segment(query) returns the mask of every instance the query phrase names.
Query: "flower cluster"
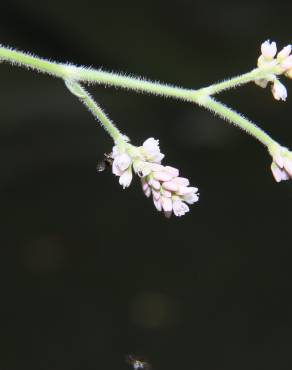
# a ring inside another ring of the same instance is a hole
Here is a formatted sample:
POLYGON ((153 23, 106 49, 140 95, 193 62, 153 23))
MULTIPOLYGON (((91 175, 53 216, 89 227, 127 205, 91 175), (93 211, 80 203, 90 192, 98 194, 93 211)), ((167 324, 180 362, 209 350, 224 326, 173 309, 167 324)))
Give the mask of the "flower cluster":
POLYGON ((271 167, 272 173, 276 181, 279 182, 287 180, 292 179, 292 152, 290 151, 286 148, 280 146, 276 146, 270 150, 273 160, 271 167))
POLYGON ((257 63, 259 68, 271 67, 275 67, 275 73, 271 73, 267 78, 254 80, 256 84, 263 88, 267 87, 268 83, 270 82, 272 83, 271 88, 273 96, 277 100, 281 100, 285 101, 287 97, 287 91, 285 86, 280 82, 276 76, 276 74, 283 74, 288 77, 292 79, 292 53, 291 55, 292 46, 290 45, 285 46, 277 55, 277 47, 275 42, 271 42, 268 40, 261 44, 261 54, 259 58, 257 63))
POLYGON ((144 194, 149 198, 152 194, 154 205, 158 211, 163 211, 166 217, 170 217, 173 212, 175 216, 182 216, 190 210, 187 204, 192 204, 198 201, 198 188, 189 186, 189 180, 179 176, 179 170, 170 166, 163 166, 161 162, 165 155, 160 152, 159 141, 152 138, 148 138, 141 147, 136 147, 130 144, 126 143, 114 146, 112 153, 113 162, 112 165, 112 170, 115 175, 119 176, 119 182, 124 188, 129 186, 132 180, 132 169, 141 179, 142 187, 144 194))

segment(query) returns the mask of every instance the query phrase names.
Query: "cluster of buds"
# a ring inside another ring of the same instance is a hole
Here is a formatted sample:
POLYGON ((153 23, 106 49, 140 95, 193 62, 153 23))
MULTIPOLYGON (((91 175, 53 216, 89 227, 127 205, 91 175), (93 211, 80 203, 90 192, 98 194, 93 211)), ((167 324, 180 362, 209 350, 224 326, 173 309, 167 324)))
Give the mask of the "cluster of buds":
POLYGON ((291 55, 292 46, 290 45, 285 46, 277 55, 277 47, 275 42, 271 42, 268 40, 261 44, 261 54, 259 58, 257 64, 259 68, 273 68, 276 73, 270 73, 266 78, 254 80, 256 84, 263 88, 267 87, 268 83, 271 82, 271 88, 273 96, 277 100, 281 100, 285 101, 287 97, 287 92, 286 88, 278 79, 275 75, 280 75, 284 74, 288 78, 292 79, 292 53, 291 55))
POLYGON ((271 167, 272 173, 276 181, 279 182, 287 180, 292 179, 292 152, 287 149, 287 148, 277 145, 271 149, 270 150, 273 160, 271 167))
POLYGON ((198 188, 189 186, 189 180, 179 176, 179 170, 170 166, 163 166, 161 162, 165 155, 160 152, 159 141, 152 138, 148 138, 141 147, 137 147, 125 142, 115 145, 112 152, 113 163, 112 164, 112 170, 115 175, 119 176, 119 183, 125 188, 129 186, 132 180, 133 170, 141 179, 142 187, 144 194, 149 198, 152 194, 154 205, 158 211, 163 211, 166 217, 170 217, 172 213, 176 216, 181 216, 188 212, 189 208, 187 204, 192 204, 198 201, 198 188))

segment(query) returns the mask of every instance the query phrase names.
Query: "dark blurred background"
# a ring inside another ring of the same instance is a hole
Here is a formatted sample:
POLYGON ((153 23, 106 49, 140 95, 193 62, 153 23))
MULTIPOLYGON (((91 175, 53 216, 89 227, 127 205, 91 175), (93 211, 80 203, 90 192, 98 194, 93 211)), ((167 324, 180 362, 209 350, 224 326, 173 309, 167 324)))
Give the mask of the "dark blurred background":
MULTIPOLYGON (((167 220, 155 210, 152 202, 144 197, 137 178, 131 188, 123 191, 110 170, 96 175, 96 161, 113 147, 110 139, 76 98, 65 89, 62 81, 2 63, 0 67, 1 91, 0 112, 1 240, 0 368, 4 370, 67 370, 78 369, 127 370, 124 356, 130 353, 145 355, 156 370, 228 370, 291 369, 291 308, 291 207, 292 188, 290 183, 275 184, 269 168, 271 161, 264 148, 252 139, 208 112, 190 104, 99 86, 91 86, 90 91, 121 129, 138 145, 151 136, 159 139, 167 163, 175 166, 200 189, 200 200, 185 217, 167 220)), ((291 42, 291 6, 280 2, 218 2, 187 0, 159 1, 25 1, 16 0, 0 4, 0 31, 2 44, 55 60, 128 73, 187 87, 200 87, 250 70, 255 66, 261 42, 269 38, 278 42, 279 48, 291 42)), ((251 84, 218 97, 257 122, 284 145, 292 147, 292 82, 283 80, 288 89, 288 102, 276 102, 268 89, 263 89, 251 84)))

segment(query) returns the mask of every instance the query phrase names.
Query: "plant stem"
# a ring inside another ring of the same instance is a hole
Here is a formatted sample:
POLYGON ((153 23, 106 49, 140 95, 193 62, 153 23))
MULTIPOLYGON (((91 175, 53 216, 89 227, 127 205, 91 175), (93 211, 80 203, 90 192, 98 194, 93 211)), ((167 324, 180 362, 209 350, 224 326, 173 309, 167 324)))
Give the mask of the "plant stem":
POLYGON ((274 73, 276 67, 262 68, 257 68, 252 71, 242 75, 205 88, 196 90, 183 88, 151 81, 136 77, 131 77, 116 73, 107 72, 88 68, 79 67, 72 65, 53 62, 11 49, 0 46, 0 59, 11 63, 16 64, 37 70, 40 72, 47 73, 63 79, 67 79, 86 82, 94 82, 100 84, 108 85, 136 91, 144 92, 160 96, 169 97, 191 102, 197 103, 201 94, 207 95, 211 95, 219 92, 251 81, 255 79, 263 78, 269 74, 274 73))
POLYGON ((0 59, 15 64, 31 68, 40 72, 47 73, 63 79, 70 91, 80 99, 101 123, 106 130, 115 141, 125 142, 125 138, 83 87, 76 81, 90 82, 119 87, 140 92, 145 92, 151 94, 178 99, 198 104, 212 111, 237 126, 257 139, 263 144, 268 147, 276 143, 271 137, 253 123, 236 112, 213 99, 209 96, 220 92, 257 79, 268 78, 273 74, 277 74, 279 70, 276 65, 267 66, 262 68, 257 68, 247 73, 207 87, 196 90, 183 88, 150 81, 138 77, 131 77, 120 74, 85 68, 72 65, 53 62, 11 49, 0 46, 0 59))
POLYGON ((86 106, 99 121, 102 127, 107 131, 114 141, 116 143, 126 142, 123 135, 121 133, 113 123, 107 116, 105 113, 89 94, 78 82, 70 80, 66 80, 65 83, 67 87, 74 95, 78 97, 81 102, 86 106))
POLYGON ((227 90, 253 81, 257 79, 263 79, 272 74, 278 74, 280 69, 276 66, 269 66, 267 67, 256 68, 249 72, 229 79, 212 85, 208 87, 197 90, 195 91, 199 92, 203 92, 208 95, 213 95, 225 90, 227 90))
POLYGON ((217 114, 226 120, 232 123, 255 138, 265 146, 268 148, 273 147, 271 146, 279 144, 274 140, 266 133, 254 123, 235 111, 221 103, 210 97, 208 97, 205 101, 201 103, 201 105, 217 114))

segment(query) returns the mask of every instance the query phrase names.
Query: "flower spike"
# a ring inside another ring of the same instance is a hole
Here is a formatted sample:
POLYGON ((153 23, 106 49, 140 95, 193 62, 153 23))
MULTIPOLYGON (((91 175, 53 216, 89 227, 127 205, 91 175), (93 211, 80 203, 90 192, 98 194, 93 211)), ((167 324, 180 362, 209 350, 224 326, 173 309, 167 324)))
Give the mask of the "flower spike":
POLYGON ((132 169, 141 179, 142 189, 147 198, 152 195, 155 208, 159 211, 163 211, 167 218, 173 214, 179 217, 185 215, 189 210, 188 204, 192 204, 198 201, 199 197, 197 187, 189 187, 189 180, 179 176, 179 170, 170 166, 161 165, 161 161, 165 156, 160 152, 159 141, 152 138, 148 138, 141 147, 136 147, 128 143, 121 146, 115 145, 112 152, 113 159, 112 168, 112 172, 119 177, 119 182, 124 188, 130 185, 132 178, 132 169))
POLYGON ((259 86, 263 88, 267 87, 268 83, 270 82, 272 83, 271 88, 272 93, 275 99, 285 101, 287 97, 287 91, 284 85, 277 79, 276 74, 279 75, 284 74, 287 78, 292 78, 292 54, 291 56, 292 47, 290 44, 286 46, 277 54, 277 46, 275 42, 271 42, 268 40, 261 44, 261 54, 258 60, 258 68, 274 67, 277 68, 277 72, 271 73, 268 77, 260 79, 256 79, 254 82, 259 86))

